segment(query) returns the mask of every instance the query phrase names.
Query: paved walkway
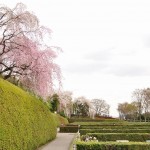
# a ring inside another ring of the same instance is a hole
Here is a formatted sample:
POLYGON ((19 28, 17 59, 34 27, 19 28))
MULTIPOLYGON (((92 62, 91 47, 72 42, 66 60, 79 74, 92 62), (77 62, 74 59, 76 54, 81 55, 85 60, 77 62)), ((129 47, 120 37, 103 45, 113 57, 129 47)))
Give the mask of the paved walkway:
POLYGON ((69 150, 71 142, 72 142, 75 136, 75 133, 57 133, 57 135, 56 139, 49 143, 37 149, 38 150, 69 150))

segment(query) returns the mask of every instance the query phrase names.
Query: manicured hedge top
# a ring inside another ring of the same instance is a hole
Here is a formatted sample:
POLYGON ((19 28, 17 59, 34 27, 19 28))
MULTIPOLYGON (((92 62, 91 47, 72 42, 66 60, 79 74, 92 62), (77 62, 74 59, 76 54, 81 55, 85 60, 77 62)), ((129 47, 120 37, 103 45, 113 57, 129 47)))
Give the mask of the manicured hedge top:
POLYGON ((150 150, 150 145, 149 143, 141 142, 130 142, 126 143, 112 142, 78 142, 80 141, 76 142, 76 144, 77 150, 150 150))
POLYGON ((134 141, 145 142, 146 140, 150 140, 150 134, 148 133, 89 133, 86 135, 90 136, 95 137, 99 140, 97 141, 109 141, 124 140, 134 141))
POLYGON ((97 119, 87 118, 70 118, 69 121, 70 123, 75 122, 103 122, 101 123, 106 122, 110 122, 108 123, 115 122, 124 122, 124 121, 117 119, 103 119, 95 118, 97 119))
POLYGON ((150 133, 150 129, 80 129, 80 134, 83 135, 87 134, 88 133, 150 133))
POLYGON ((150 125, 82 125, 81 124, 80 129, 149 129, 150 127, 150 125))

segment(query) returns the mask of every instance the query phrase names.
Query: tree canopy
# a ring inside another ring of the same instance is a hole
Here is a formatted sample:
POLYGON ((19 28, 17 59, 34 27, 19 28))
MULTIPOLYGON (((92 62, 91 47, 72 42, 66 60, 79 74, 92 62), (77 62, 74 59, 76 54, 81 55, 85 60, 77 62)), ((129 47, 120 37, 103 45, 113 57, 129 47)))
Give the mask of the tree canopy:
POLYGON ((4 79, 14 78, 17 82, 21 84, 35 93, 43 97, 47 96, 53 91, 54 79, 58 80, 59 86, 61 83, 61 71, 59 66, 54 61, 58 54, 58 47, 49 46, 44 42, 44 38, 45 34, 50 35, 51 31, 50 29, 40 25, 37 17, 32 13, 26 10, 26 5, 19 3, 12 9, 5 6, 0 7, 0 75, 2 75, 4 79))

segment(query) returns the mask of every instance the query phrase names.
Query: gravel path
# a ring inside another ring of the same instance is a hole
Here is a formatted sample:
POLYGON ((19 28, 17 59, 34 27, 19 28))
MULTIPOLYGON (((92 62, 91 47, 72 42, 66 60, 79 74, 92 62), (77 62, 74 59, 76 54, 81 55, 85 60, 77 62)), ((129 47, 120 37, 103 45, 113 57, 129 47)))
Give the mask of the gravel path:
POLYGON ((71 142, 72 142, 75 136, 75 133, 57 133, 57 135, 56 139, 49 143, 37 149, 38 150, 69 150, 71 142))

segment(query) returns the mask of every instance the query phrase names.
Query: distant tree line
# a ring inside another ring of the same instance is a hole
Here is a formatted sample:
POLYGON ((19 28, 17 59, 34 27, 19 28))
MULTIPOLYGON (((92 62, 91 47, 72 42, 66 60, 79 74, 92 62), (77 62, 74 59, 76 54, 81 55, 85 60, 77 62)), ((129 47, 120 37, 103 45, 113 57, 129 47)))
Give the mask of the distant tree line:
POLYGON ((93 118, 96 116, 109 116, 109 110, 110 106, 107 104, 105 100, 101 99, 94 99, 90 100, 82 96, 77 98, 74 98, 73 100, 72 92, 66 91, 62 92, 58 92, 56 95, 56 93, 49 97, 47 101, 50 107, 50 110, 54 112, 60 113, 62 115, 70 118, 71 116, 78 117, 89 117, 93 118))
POLYGON ((119 116, 120 119, 133 120, 133 121, 137 120, 142 121, 150 121, 150 88, 145 88, 147 89, 136 89, 133 93, 132 95, 134 100, 130 103, 126 102, 118 104, 118 108, 119 116))

